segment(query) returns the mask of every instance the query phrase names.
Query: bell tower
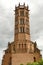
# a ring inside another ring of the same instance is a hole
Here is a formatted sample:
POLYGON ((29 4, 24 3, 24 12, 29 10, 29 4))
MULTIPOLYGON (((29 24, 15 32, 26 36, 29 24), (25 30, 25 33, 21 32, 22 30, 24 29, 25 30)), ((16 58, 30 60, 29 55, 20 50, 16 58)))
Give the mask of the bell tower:
POLYGON ((15 6, 15 30, 14 41, 10 43, 9 41, 8 46, 9 47, 5 50, 5 54, 3 55, 2 64, 3 65, 21 65, 19 64, 23 63, 23 65, 26 65, 29 61, 29 63, 36 62, 38 62, 41 58, 42 60, 42 54, 41 56, 40 51, 37 47, 37 43, 32 41, 31 42, 30 35, 30 30, 29 17, 29 10, 28 6, 25 6, 25 3, 22 5, 19 4, 16 8, 15 6))
POLYGON ((30 40, 30 31, 29 18, 29 9, 27 5, 26 7, 24 2, 24 5, 20 5, 20 2, 19 4, 16 8, 15 6, 15 41, 21 41, 22 42, 26 40, 30 40))

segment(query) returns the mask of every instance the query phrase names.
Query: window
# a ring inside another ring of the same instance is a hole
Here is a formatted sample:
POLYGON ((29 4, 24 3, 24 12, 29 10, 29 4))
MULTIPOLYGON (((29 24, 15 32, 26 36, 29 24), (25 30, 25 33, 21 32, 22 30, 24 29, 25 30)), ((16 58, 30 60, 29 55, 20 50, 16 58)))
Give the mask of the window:
POLYGON ((13 49, 15 52, 15 46, 14 44, 13 49))
POLYGON ((26 33, 30 34, 29 28, 26 28, 26 33))
POLYGON ((19 47, 20 49, 20 45, 19 43, 19 47))
POLYGON ((20 16, 24 16, 24 11, 20 11, 20 16))
POLYGON ((18 23, 18 21, 16 21, 15 24, 16 26, 18 23))
POLYGON ((22 27, 20 27, 20 32, 22 32, 22 27))
POLYGON ((26 45, 25 43, 25 47, 26 49, 26 45))
POLYGON ((27 33, 29 32, 29 28, 26 29, 27 33))
POLYGON ((36 58, 34 56, 34 62, 36 62, 36 58))
POLYGON ((26 24, 29 25, 29 22, 26 18, 26 24))
POLYGON ((22 17, 20 20, 20 24, 24 24, 24 19, 22 17))
POLYGON ((24 31, 24 26, 23 28, 23 33, 24 31))
POLYGON ((18 28, 15 28, 15 33, 18 33, 18 28))
POLYGON ((24 27, 20 27, 20 32, 24 32, 24 27))
POLYGON ((18 15, 18 11, 15 12, 16 16, 18 15))
POLYGON ((22 43, 22 47, 23 49, 23 45, 22 43))
POLYGON ((9 61, 9 65, 12 65, 11 60, 13 58, 10 57, 9 61))
POLYGON ((26 12, 26 17, 28 17, 28 12, 26 12))
POLYGON ((15 25, 19 24, 18 23, 18 18, 15 18, 15 25))

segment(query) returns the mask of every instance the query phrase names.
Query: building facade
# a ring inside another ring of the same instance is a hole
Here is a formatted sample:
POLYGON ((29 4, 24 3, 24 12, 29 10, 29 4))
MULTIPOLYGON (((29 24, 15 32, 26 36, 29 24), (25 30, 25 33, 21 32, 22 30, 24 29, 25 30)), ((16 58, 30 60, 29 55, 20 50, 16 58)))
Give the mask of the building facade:
POLYGON ((25 65, 27 64, 25 63, 32 62, 38 62, 41 58, 42 60, 42 57, 40 53, 40 51, 37 47, 37 46, 36 42, 32 42, 31 40, 30 33, 30 29, 29 16, 29 11, 30 11, 28 6, 25 6, 25 3, 22 5, 19 4, 17 7, 15 5, 15 27, 14 31, 15 31, 14 37, 14 41, 10 43, 9 41, 8 46, 8 47, 5 51, 5 53, 2 60, 2 65, 20 65, 22 63, 25 65))

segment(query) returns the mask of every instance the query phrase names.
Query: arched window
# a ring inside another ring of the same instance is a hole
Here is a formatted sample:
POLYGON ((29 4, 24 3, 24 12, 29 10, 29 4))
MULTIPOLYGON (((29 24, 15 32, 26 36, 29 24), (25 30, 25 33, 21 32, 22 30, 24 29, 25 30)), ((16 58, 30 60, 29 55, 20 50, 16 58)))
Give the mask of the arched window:
POLYGON ((15 28, 15 34, 18 33, 18 28, 15 28))
POLYGON ((24 26, 23 28, 23 33, 24 31, 24 26))
POLYGON ((13 49, 15 52, 15 46, 14 44, 13 49))
POLYGON ((21 17, 20 22, 21 25, 24 24, 24 18, 22 18, 21 17))
POLYGON ((20 27, 20 32, 22 32, 22 27, 20 27))
POLYGON ((11 60, 13 58, 10 57, 9 61, 9 65, 12 65, 11 60))
POLYGON ((26 49, 26 44, 24 44, 25 46, 26 49))
POLYGON ((29 28, 26 28, 26 33, 29 33, 29 28))
POLYGON ((20 49, 20 45, 19 43, 19 47, 20 49))
POLYGON ((20 16, 24 16, 24 11, 20 11, 20 16))
POLYGON ((15 11, 15 15, 18 16, 19 15, 18 11, 15 11))
POLYGON ((28 12, 26 12, 26 17, 28 17, 28 12))
POLYGON ((23 49, 23 45, 22 43, 22 47, 23 49))
POLYGON ((26 19, 26 24, 29 25, 29 20, 26 19))
POLYGON ((36 62, 36 58, 34 56, 34 62, 36 62))
POLYGON ((24 34, 24 27, 20 27, 20 32, 23 32, 24 34))

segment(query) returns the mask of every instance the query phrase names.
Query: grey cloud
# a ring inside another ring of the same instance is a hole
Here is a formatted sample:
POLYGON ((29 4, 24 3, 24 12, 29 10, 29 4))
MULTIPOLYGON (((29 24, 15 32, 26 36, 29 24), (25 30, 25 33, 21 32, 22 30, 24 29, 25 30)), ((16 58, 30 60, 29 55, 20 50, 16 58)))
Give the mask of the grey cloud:
MULTIPOLYGON (((1 7, 0 12, 1 16, 0 17, 0 21, 1 19, 0 24, 0 46, 4 47, 5 46, 9 43, 6 42, 11 41, 12 38, 13 40, 14 31, 13 33, 14 29, 14 15, 13 14, 15 13, 13 13, 11 8, 7 10, 0 5, 0 9, 1 7), (3 38, 4 38, 4 39, 3 40, 3 38)), ((37 0, 36 3, 34 0, 29 3, 33 3, 35 5, 36 9, 37 12, 36 12, 32 14, 30 12, 30 25, 31 29, 30 27, 31 31, 31 36, 33 40, 37 40, 35 39, 39 38, 40 33, 42 33, 43 33, 43 29, 42 30, 43 26, 43 8, 42 10, 43 6, 39 5, 37 0), (36 4, 37 4, 37 5, 36 6, 36 4), (42 31, 42 32, 41 32, 41 31, 42 31)), ((31 4, 31 6, 32 6, 32 5, 31 4)), ((30 11, 31 11, 31 10, 30 9, 30 11)))
POLYGON ((38 6, 39 8, 37 12, 39 12, 30 16, 30 21, 31 27, 30 25, 31 29, 31 34, 33 39, 34 37, 34 40, 38 38, 36 37, 41 35, 39 34, 43 32, 43 8, 42 10, 43 6, 41 7, 38 6))
POLYGON ((0 51, 0 65, 2 64, 2 58, 4 54, 3 50, 1 48, 0 51))
MULTIPOLYGON (((5 9, 1 4, 0 7, 0 49, 2 49, 1 52, 5 46, 6 49, 9 41, 10 43, 12 41, 14 36, 13 37, 14 33, 14 12, 13 12, 14 6, 12 4, 13 7, 8 9, 5 9)), ((30 26, 31 34, 31 38, 32 40, 36 40, 40 38, 40 36, 43 36, 43 5, 41 4, 39 4, 39 0, 38 1, 34 0, 30 0, 31 5, 30 5, 31 7, 33 3, 33 7, 34 6, 32 10, 30 10, 30 26), (34 11, 34 12, 31 11, 35 10, 34 11), (35 8, 34 9, 34 7, 35 7, 35 8)), ((43 50, 43 46, 38 47, 43 50)), ((27 0, 27 4, 28 2, 28 0, 27 0)), ((29 4, 28 3, 28 5, 29 5, 29 4)), ((43 51, 42 52, 43 54, 43 51)), ((2 54, 3 54, 3 53, 2 52, 2 54)))
POLYGON ((10 10, 10 8, 8 11, 5 9, 0 5, 0 48, 3 47, 1 48, 6 47, 7 47, 8 42, 12 40, 13 40, 13 33, 14 35, 13 29, 14 31, 13 27, 14 28, 13 15, 10 10))

